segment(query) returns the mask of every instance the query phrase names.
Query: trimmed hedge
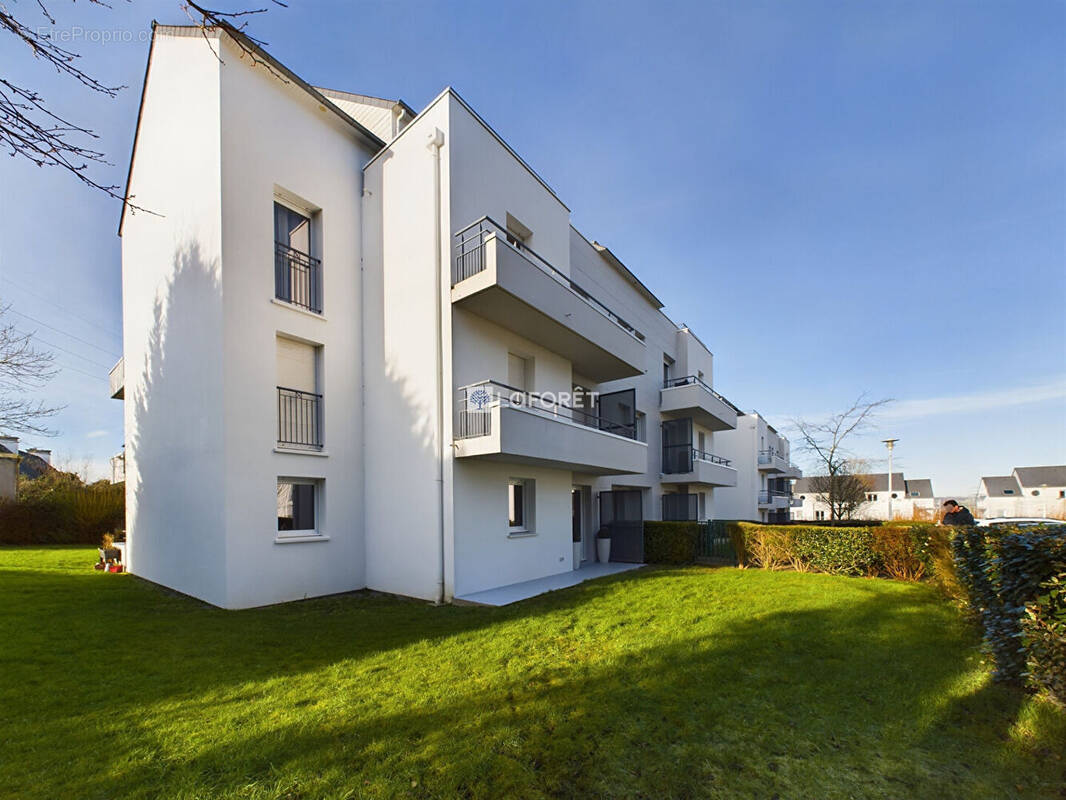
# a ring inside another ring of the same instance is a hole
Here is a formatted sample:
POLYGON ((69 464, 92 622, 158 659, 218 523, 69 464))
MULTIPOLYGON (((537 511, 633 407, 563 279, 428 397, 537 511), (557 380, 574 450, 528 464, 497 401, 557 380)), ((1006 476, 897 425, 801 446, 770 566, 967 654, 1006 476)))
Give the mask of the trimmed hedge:
POLYGON ((14 501, 0 502, 0 544, 28 545, 33 544, 99 544, 103 534, 125 527, 125 500, 123 483, 60 489, 14 501))
POLYGON ((1046 688, 1059 702, 1066 702, 1066 525, 1049 528, 1003 530, 975 528, 961 530, 954 538, 952 545, 960 581, 966 588, 972 608, 978 615, 983 629, 985 646, 995 660, 997 680, 1018 682, 1027 679, 1036 686, 1046 688))
POLYGON ((904 580, 916 580, 931 574, 937 548, 937 540, 944 540, 947 534, 933 526, 924 524, 836 527, 791 525, 765 525, 754 523, 738 522, 729 524, 729 531, 740 565, 773 569, 790 568, 799 571, 810 571, 857 576, 881 576, 904 580))
POLYGON ((696 557, 700 523, 680 521, 644 521, 644 555, 646 563, 677 564, 692 563, 696 557))

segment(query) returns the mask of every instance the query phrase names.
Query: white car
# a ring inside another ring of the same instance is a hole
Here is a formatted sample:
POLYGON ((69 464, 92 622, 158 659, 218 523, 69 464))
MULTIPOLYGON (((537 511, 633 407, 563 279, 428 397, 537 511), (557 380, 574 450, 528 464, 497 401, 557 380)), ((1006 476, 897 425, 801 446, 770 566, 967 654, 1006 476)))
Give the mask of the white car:
POLYGON ((1066 521, 1062 520, 1047 518, 1017 518, 1000 517, 994 518, 981 519, 976 521, 976 527, 1022 527, 1045 526, 1062 526, 1066 525, 1066 521))

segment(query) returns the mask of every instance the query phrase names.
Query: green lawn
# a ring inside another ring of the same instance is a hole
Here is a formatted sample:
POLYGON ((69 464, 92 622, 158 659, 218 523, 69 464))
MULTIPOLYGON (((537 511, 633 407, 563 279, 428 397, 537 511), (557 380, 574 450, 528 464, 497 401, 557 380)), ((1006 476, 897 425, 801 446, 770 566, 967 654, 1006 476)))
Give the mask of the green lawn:
POLYGON ((640 570, 501 609, 442 607, 361 593, 244 612, 219 611, 127 576, 93 573, 94 549, 0 547, 0 796, 24 798, 197 797, 584 796, 818 798, 1057 798, 1066 784, 1066 715, 1018 691, 990 684, 974 632, 927 586, 807 574, 696 568, 640 570))

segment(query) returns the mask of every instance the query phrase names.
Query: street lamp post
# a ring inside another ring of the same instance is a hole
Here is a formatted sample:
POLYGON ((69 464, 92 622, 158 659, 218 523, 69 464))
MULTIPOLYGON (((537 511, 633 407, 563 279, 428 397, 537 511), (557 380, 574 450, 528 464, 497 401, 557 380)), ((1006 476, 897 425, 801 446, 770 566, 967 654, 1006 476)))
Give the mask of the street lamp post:
POLYGON ((893 451, 895 443, 900 439, 887 439, 882 441, 886 444, 888 452, 888 520, 891 522, 893 518, 892 499, 892 483, 893 475, 892 471, 893 463, 893 451))

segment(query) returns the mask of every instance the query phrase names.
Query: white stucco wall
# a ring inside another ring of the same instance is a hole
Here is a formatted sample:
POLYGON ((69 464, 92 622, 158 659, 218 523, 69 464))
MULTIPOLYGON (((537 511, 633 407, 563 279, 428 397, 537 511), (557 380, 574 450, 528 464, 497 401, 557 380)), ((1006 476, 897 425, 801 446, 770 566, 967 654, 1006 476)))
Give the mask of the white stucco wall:
POLYGON ((226 443, 224 407, 226 356, 222 349, 224 318, 221 284, 221 204, 220 63, 202 36, 157 34, 152 50, 129 190, 136 204, 155 213, 125 213, 122 230, 123 346, 125 366, 126 488, 129 571, 220 606, 227 603, 225 528, 226 443))
POLYGON ((241 607, 351 590, 366 585, 363 534, 363 448, 361 336, 362 299, 360 275, 362 167, 373 153, 372 145, 292 82, 283 83, 263 67, 252 67, 226 38, 224 42, 222 77, 222 292, 224 300, 226 515, 229 584, 226 605, 241 607), (323 398, 324 455, 277 453, 276 338, 279 334, 319 347, 318 386, 323 398), (273 206, 276 190, 316 210, 312 223, 315 255, 321 258, 323 313, 318 316, 275 303, 273 206), (279 476, 324 480, 318 527, 329 541, 276 543, 275 485, 279 476))

